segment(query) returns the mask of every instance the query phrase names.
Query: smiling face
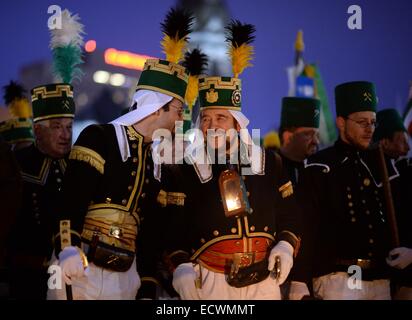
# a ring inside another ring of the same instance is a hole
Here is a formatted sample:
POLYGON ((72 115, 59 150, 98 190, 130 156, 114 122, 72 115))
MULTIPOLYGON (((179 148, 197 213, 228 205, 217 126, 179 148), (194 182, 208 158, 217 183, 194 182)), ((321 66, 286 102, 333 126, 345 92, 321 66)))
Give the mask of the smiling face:
POLYGON ((73 119, 69 118, 59 118, 55 119, 45 120, 34 124, 34 131, 36 138, 36 143, 39 149, 44 153, 48 155, 53 158, 57 159, 62 158, 68 154, 71 150, 72 138, 72 129, 73 119))
POLYGON ((228 110, 220 109, 207 109, 202 111, 200 119, 200 128, 206 140, 209 130, 209 145, 210 143, 210 133, 216 133, 213 146, 216 150, 226 146, 228 142, 230 145, 230 136, 228 133, 225 140, 220 137, 222 133, 227 133, 230 129, 238 131, 240 130, 240 126, 232 115, 228 110))
POLYGON ((368 148, 370 144, 375 128, 376 122, 376 116, 375 112, 369 111, 364 111, 362 112, 357 112, 350 114, 347 118, 339 117, 337 119, 337 124, 341 138, 344 142, 354 146, 359 149, 363 150, 368 148))

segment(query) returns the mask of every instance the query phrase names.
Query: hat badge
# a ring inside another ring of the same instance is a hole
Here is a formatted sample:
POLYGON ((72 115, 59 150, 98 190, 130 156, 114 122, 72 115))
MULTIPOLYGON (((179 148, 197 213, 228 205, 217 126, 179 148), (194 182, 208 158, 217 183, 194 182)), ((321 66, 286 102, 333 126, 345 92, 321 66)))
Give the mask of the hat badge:
POLYGON ((208 92, 206 92, 206 99, 208 103, 215 103, 218 99, 218 92, 216 92, 215 93, 214 88, 210 88, 208 92))
POLYGON ((68 110, 70 109, 70 102, 67 100, 63 100, 62 103, 63 108, 64 108, 68 110))
POLYGON ((368 92, 364 92, 363 97, 364 95, 364 101, 370 100, 368 101, 372 102, 372 94, 368 92))

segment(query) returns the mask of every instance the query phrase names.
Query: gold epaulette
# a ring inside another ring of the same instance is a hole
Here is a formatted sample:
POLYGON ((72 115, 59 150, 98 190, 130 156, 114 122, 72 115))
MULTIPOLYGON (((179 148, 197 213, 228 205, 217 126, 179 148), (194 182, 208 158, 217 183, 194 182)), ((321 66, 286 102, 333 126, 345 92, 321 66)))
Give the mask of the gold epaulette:
POLYGON ((88 163, 91 166, 96 169, 99 173, 104 174, 104 169, 105 161, 101 155, 100 155, 95 151, 86 147, 74 145, 72 149, 70 154, 69 159, 81 161, 88 163))

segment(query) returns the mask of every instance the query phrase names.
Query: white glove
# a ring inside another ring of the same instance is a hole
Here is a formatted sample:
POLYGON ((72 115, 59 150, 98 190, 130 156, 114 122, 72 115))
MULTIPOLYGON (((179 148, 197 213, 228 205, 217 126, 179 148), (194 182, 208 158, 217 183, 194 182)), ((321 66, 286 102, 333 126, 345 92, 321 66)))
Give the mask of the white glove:
POLYGON ((310 294, 309 290, 305 282, 291 281, 290 288, 289 296, 289 300, 300 300, 305 296, 309 296, 310 294))
POLYGON ((195 271, 192 263, 181 263, 176 269, 173 274, 173 279, 172 284, 177 293, 179 294, 182 300, 199 300, 200 298, 196 287, 195 282, 197 275, 196 271, 195 271))
POLYGON ((69 246, 62 250, 59 254, 59 266, 61 267, 63 278, 66 284, 71 285, 72 283, 72 278, 81 277, 86 275, 83 262, 81 255, 79 247, 69 246))
POLYGON ((412 262, 412 249, 410 248, 402 247, 398 247, 389 252, 390 256, 394 255, 398 255, 398 257, 394 259, 386 258, 386 261, 389 266, 394 267, 399 269, 403 269, 410 265, 412 262))
POLYGON ((278 279, 279 285, 283 283, 286 279, 293 265, 293 252, 294 250, 292 245, 286 241, 282 240, 271 250, 269 257, 268 266, 268 271, 272 271, 275 265, 276 256, 280 257, 280 275, 278 279))

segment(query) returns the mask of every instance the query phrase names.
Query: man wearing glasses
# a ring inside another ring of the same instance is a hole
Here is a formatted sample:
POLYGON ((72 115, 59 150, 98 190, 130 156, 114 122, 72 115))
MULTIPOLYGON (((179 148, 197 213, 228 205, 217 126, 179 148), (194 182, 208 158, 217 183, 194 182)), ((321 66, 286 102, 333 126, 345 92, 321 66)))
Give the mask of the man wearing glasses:
MULTIPOLYGON (((320 143, 319 136, 320 106, 320 102, 318 99, 298 97, 285 97, 282 99, 281 122, 279 131, 281 143, 281 147, 279 153, 282 159, 283 166, 288 173, 294 188, 298 184, 304 165, 304 160, 310 156, 317 152, 320 143)), ((300 253, 297 257, 295 265, 291 272, 287 282, 281 287, 283 299, 297 300, 300 299, 305 295, 309 295, 308 287, 303 283, 308 282, 308 269, 305 261, 307 252, 306 248, 306 244, 302 242, 300 253)), ((302 238, 306 237, 303 232, 302 238)))
MULTIPOLYGON (((304 197, 303 205, 305 216, 311 223, 311 232, 306 241, 310 246, 314 296, 323 299, 348 299, 352 300, 371 299, 391 299, 388 268, 385 260, 391 248, 383 193, 381 173, 378 164, 378 151, 368 149, 376 126, 376 110, 377 102, 374 83, 361 81, 341 84, 335 88, 336 111, 337 117, 336 121, 339 132, 339 138, 334 145, 308 158, 305 162, 305 167, 298 186, 304 197)), ((399 175, 392 164, 387 162, 389 180, 398 179, 399 175)))

